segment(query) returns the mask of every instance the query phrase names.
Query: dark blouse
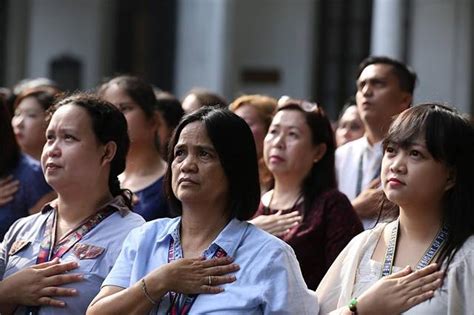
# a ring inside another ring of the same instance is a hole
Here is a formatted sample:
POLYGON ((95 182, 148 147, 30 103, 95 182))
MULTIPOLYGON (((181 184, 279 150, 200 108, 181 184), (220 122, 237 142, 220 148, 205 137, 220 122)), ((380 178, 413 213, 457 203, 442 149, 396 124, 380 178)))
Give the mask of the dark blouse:
MULTIPOLYGON (((309 211, 304 214, 302 223, 296 226, 281 238, 291 246, 294 250, 302 271, 303 276, 309 288, 315 290, 325 274, 337 256, 353 237, 363 231, 362 225, 350 202, 345 195, 337 190, 331 190, 323 193, 317 197, 309 211)), ((268 209, 261 202, 255 216, 267 214, 273 214, 280 209, 268 209)), ((298 211, 303 214, 303 202, 299 202, 293 209, 283 210, 283 214, 292 211, 298 211)))
POLYGON ((164 184, 164 178, 162 175, 159 179, 149 186, 139 191, 134 192, 138 199, 137 203, 133 207, 134 212, 140 214, 146 221, 150 221, 159 218, 169 217, 170 213, 166 197, 164 191, 163 182, 164 184))

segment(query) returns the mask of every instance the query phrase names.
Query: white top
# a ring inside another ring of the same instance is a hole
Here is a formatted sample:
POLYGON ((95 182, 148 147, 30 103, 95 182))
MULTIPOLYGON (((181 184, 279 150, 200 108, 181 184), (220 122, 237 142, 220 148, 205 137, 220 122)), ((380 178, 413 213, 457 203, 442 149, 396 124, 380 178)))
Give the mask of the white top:
MULTIPOLYGON (((320 314, 327 314, 347 305, 352 297, 357 297, 381 277, 382 264, 370 260, 378 240, 386 224, 382 223, 371 230, 365 231, 354 238, 341 253, 326 274, 316 292, 320 306, 320 314)), ((470 236, 454 257, 445 276, 442 287, 436 291, 433 298, 417 305, 403 314, 446 314, 450 315, 471 314, 474 309, 474 236, 470 236)), ((441 269, 445 269, 444 263, 441 269)))
MULTIPOLYGON (((361 138, 347 143, 339 147, 336 151, 336 157, 335 161, 336 165, 336 171, 339 190, 347 196, 352 201, 357 197, 356 192, 359 170, 360 159, 362 158, 362 175, 361 190, 366 189, 372 180, 380 176, 380 167, 383 154, 382 141, 381 141, 371 146, 365 136, 361 138)), ((376 219, 361 219, 365 229, 370 228, 374 225, 376 219)))

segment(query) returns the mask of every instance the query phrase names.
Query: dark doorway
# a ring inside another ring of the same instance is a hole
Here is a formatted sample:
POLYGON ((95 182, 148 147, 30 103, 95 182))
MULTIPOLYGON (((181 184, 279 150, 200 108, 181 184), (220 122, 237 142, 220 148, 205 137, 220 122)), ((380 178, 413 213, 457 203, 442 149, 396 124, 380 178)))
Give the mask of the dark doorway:
POLYGON ((171 0, 119 0, 118 4, 117 29, 115 43, 116 60, 115 65, 116 72, 138 75, 161 89, 168 91, 173 91, 175 55, 177 7, 177 1, 171 0))
POLYGON ((372 0, 320 0, 318 9, 317 30, 319 30, 318 38, 315 42, 315 48, 318 52, 318 59, 316 63, 314 86, 315 98, 325 108, 332 119, 336 119, 338 113, 347 99, 355 93, 355 83, 358 64, 369 55, 372 12, 372 0))
POLYGON ((6 75, 5 71, 6 67, 5 60, 6 62, 6 56, 7 24, 8 11, 7 4, 8 0, 0 0, 0 86, 4 86, 5 84, 6 75))

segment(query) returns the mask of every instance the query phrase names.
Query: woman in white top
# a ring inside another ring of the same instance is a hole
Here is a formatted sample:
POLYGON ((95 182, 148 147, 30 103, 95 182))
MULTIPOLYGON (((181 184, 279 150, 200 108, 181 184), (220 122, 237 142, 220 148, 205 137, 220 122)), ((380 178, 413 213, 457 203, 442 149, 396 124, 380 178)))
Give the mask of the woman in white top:
MULTIPOLYGON (((381 175, 383 190, 388 201, 393 203, 399 211, 399 219, 387 224, 382 224, 355 237, 334 262, 316 292, 321 308, 321 313, 328 313, 344 306, 353 298, 361 297, 353 302, 359 314, 367 314, 366 307, 375 307, 364 302, 368 288, 380 278, 390 278, 392 272, 405 268, 405 272, 421 268, 432 262, 436 262, 445 274, 441 288, 434 290, 432 298, 414 306, 408 304, 401 308, 393 307, 393 301, 405 298, 409 300, 408 291, 394 291, 378 301, 387 308, 385 314, 405 312, 409 314, 472 314, 474 285, 474 239, 473 186, 471 181, 474 176, 473 166, 474 154, 474 131, 471 123, 451 108, 437 104, 423 104, 406 110, 394 121, 384 142, 384 152, 381 175)), ((422 279, 414 289, 422 291, 428 288, 422 279)))

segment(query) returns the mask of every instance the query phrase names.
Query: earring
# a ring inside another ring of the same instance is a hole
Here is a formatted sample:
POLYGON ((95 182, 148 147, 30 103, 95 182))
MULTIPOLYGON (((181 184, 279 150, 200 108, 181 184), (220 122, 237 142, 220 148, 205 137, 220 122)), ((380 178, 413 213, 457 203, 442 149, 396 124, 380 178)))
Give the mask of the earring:
POLYGON ((313 164, 318 162, 319 161, 316 157, 316 159, 314 159, 313 164))

